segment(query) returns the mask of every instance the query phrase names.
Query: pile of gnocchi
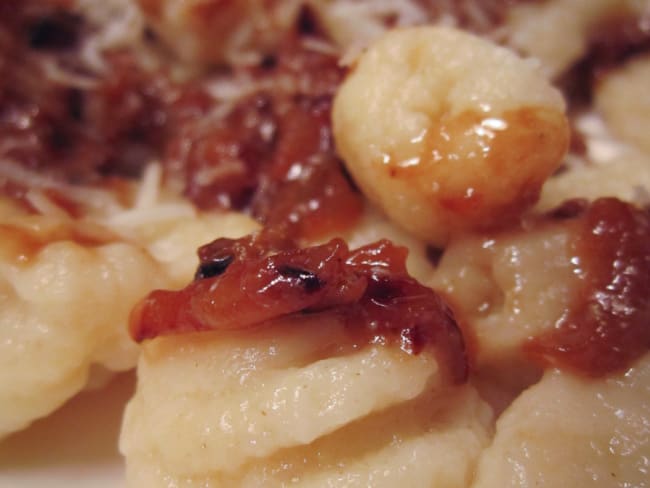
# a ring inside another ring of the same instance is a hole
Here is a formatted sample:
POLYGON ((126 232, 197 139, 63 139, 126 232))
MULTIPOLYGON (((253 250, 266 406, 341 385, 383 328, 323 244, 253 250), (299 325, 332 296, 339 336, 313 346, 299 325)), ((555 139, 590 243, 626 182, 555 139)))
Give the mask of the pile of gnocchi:
POLYGON ((110 0, 49 0, 29 3, 0 23, 0 76, 10 69, 33 81, 18 89, 10 76, 0 90, 0 440, 27 428, 88 388, 100 389, 118 372, 136 370, 138 386, 124 410, 119 442, 127 486, 142 488, 295 486, 472 488, 560 486, 650 487, 650 192, 650 3, 646 0, 433 1, 415 0, 279 0, 271 2, 200 0, 110 0), (8 52, 24 49, 24 72, 8 52), (332 242, 344 242, 348 253, 332 254, 332 242))

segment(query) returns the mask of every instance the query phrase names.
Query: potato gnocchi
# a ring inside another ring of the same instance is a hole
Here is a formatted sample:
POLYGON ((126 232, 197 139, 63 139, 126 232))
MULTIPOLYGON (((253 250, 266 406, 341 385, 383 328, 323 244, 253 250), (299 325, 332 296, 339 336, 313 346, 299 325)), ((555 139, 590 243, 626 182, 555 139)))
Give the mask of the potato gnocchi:
MULTIPOLYGON (((0 438, 27 427, 86 388, 99 388, 115 372, 137 368, 137 388, 125 408, 119 443, 128 486, 142 488, 296 486, 420 487, 645 486, 650 454, 647 370, 650 342, 650 159, 646 137, 650 5, 647 0, 434 1, 410 0, 275 0, 266 2, 203 0, 26 0, 0 9, 0 438)), ((23 487, 12 472, 0 482, 23 487)))
POLYGON ((467 486, 477 457, 489 439, 491 410, 470 386, 443 387, 437 362, 427 355, 409 356, 382 346, 349 349, 345 329, 336 321, 295 317, 253 333, 193 335, 163 338, 146 343, 139 365, 140 387, 127 409, 120 449, 126 454, 129 478, 133 486, 338 486, 391 486, 398 481, 426 487, 434 482, 446 487, 467 486))
POLYGON ((647 461, 650 450, 647 435, 649 417, 648 400, 650 393, 648 374, 649 359, 647 354, 625 373, 601 380, 585 380, 554 370, 547 371, 541 381, 520 395, 500 418, 492 445, 482 453, 473 487, 515 486, 519 487, 552 486, 563 484, 615 487, 632 486, 644 487, 648 484, 647 461))
POLYGON ((243 216, 235 215, 218 217, 197 214, 191 207, 177 204, 175 213, 162 212, 162 217, 152 219, 150 213, 160 213, 159 202, 141 202, 129 212, 123 210, 118 218, 107 216, 102 219, 75 220, 43 194, 37 193, 29 197, 34 204, 40 203, 45 214, 29 211, 4 198, 0 201, 0 265, 2 313, 0 318, 2 337, 2 373, 0 377, 0 437, 22 428, 53 411, 91 382, 106 375, 104 371, 117 372, 133 368, 137 362, 138 350, 127 335, 128 316, 133 306, 153 288, 178 288, 191 279, 196 264, 195 249, 219 227, 227 234, 238 236, 256 228, 256 224, 243 216))
POLYGON ((139 247, 108 239, 93 244, 71 237, 50 238, 65 225, 53 223, 47 217, 24 216, 20 224, 2 223, 0 300, 2 304, 1 330, 2 334, 2 372, 0 379, 0 434, 4 435, 24 427, 34 420, 51 412, 84 387, 93 364, 116 372, 131 368, 137 358, 137 350, 130 341, 125 329, 131 307, 153 286, 170 286, 170 282, 157 262, 139 247))
POLYGON ((348 169, 367 197, 397 223, 427 242, 443 247, 454 233, 493 226, 515 217, 535 201, 544 181, 559 165, 568 145, 568 130, 562 97, 531 64, 518 58, 511 52, 472 35, 441 27, 420 27, 392 31, 374 44, 363 54, 338 92, 333 108, 333 126, 338 148, 348 169))

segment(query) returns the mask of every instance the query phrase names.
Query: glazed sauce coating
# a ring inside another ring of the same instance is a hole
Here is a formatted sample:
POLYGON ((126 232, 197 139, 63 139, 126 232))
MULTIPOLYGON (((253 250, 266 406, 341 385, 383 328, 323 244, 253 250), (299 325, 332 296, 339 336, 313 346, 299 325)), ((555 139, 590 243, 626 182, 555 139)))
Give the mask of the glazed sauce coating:
POLYGON ((163 335, 212 330, 250 329, 291 314, 302 313, 332 314, 345 323, 352 342, 394 344, 410 355, 431 349, 453 382, 464 382, 468 373, 468 365, 462 336, 450 310, 438 295, 409 276, 405 268, 406 250, 385 240, 351 251, 341 239, 335 239, 325 244, 302 249, 288 249, 280 242, 281 250, 273 249, 262 234, 237 240, 220 239, 203 248, 196 280, 181 291, 154 291, 135 308, 130 321, 130 333, 137 342, 163 335))
MULTIPOLYGON (((556 168, 554 162, 560 160, 568 146, 567 131, 568 123, 561 112, 540 107, 526 107, 505 111, 501 116, 487 117, 483 114, 467 111, 445 121, 431 131, 420 159, 424 164, 422 168, 413 167, 413 176, 417 177, 419 172, 426 171, 426 165, 447 164, 451 169, 459 158, 467 168, 463 171, 458 171, 459 176, 450 175, 446 185, 442 184, 439 191, 441 198, 436 195, 432 198, 433 203, 439 199, 441 206, 456 215, 482 222, 482 227, 497 227, 514 222, 523 209, 537 201, 543 183, 556 168), (503 181, 498 191, 502 196, 503 201, 497 201, 495 197, 482 194, 481 178, 491 178, 494 182, 503 181), (520 177, 512 167, 513 162, 519 162, 526 158, 532 159, 531 153, 536 155, 530 164, 537 170, 520 177), (465 172, 477 175, 473 186, 467 186, 465 172), (517 193, 512 195, 513 182, 519 183, 524 178, 517 193), (490 213, 498 214, 497 222, 490 222, 490 213)), ((419 185, 429 184, 427 180, 420 178, 419 185)), ((453 221, 448 225, 455 225, 453 221)))
MULTIPOLYGON (((598 199, 580 215, 581 229, 574 245, 576 255, 581 261, 580 271, 585 284, 576 302, 559 321, 554 329, 527 344, 524 349, 534 357, 550 365, 573 370, 592 376, 601 376, 627 367, 650 348, 650 217, 648 213, 615 199, 598 199)), ((579 209, 574 205, 569 213, 578 213, 579 209)))

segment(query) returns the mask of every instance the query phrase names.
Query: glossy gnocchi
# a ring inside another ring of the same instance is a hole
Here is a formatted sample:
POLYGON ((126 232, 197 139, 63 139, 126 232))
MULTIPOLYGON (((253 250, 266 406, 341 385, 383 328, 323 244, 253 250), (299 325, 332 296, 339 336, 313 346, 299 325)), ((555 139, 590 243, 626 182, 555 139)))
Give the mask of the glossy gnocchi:
POLYGON ((333 110, 333 126, 337 146, 351 174, 369 200, 380 207, 393 221, 428 242, 444 245, 451 235, 467 230, 498 226, 513 219, 537 200, 543 182, 559 166, 566 151, 569 137, 562 96, 546 80, 533 63, 519 58, 513 53, 467 33, 443 27, 419 27, 391 31, 375 43, 363 54, 337 94, 333 110))
POLYGON ((650 422, 650 356, 646 355, 625 373, 599 380, 580 379, 556 370, 548 371, 540 382, 522 394, 499 419, 493 443, 482 455, 473 488, 555 486, 566 485, 622 488, 627 486, 646 487, 648 482, 648 460, 650 456, 647 427, 650 422))

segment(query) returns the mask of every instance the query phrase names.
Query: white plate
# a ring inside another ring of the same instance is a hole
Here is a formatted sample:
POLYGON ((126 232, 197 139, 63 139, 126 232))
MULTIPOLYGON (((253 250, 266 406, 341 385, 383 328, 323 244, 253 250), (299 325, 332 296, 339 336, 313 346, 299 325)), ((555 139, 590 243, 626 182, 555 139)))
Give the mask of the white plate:
POLYGON ((133 391, 135 382, 133 373, 116 376, 103 390, 81 393, 53 414, 36 422, 27 430, 14 434, 0 443, 0 488, 66 488, 73 487, 96 488, 121 488, 125 486, 123 461, 116 448, 123 408, 133 391))

